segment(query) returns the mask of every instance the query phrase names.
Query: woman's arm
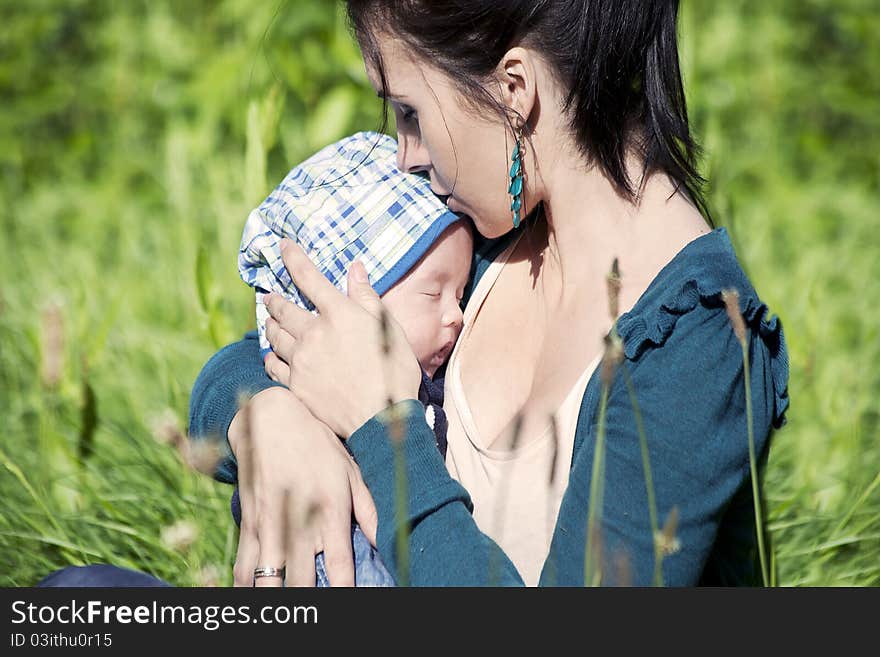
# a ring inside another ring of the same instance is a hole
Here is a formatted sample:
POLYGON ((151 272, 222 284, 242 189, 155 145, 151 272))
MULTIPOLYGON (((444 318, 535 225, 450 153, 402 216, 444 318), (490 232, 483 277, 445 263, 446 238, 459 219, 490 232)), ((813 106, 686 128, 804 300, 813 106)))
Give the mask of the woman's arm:
MULTIPOLYGON (((351 535, 351 522, 353 514, 369 539, 375 543, 376 511, 355 463, 337 437, 322 423, 317 421, 289 390, 277 387, 264 390, 247 403, 233 421, 229 431, 230 443, 238 458, 242 520, 234 573, 237 586, 250 586, 256 565, 280 567, 287 565, 286 585, 315 586, 315 555, 323 550, 329 579, 333 586, 351 586, 355 583, 351 535)), ((281 586, 281 578, 260 578, 256 584, 262 586, 281 586)))
MULTIPOLYGON (((289 391, 269 378, 261 365, 256 331, 248 333, 241 341, 227 346, 209 360, 195 382, 190 403, 190 439, 220 439, 227 452, 215 470, 216 479, 240 485, 242 521, 234 571, 236 586, 251 586, 256 565, 288 565, 288 584, 314 585, 315 573, 314 554, 325 551, 327 573, 333 585, 353 585, 354 577, 350 530, 353 513, 368 536, 375 541, 375 509, 359 472, 337 437, 324 425, 316 421, 289 391), (311 519, 305 526, 300 519, 307 515, 311 519)), ((279 586, 281 580, 263 577, 257 584, 279 586)))
POLYGON ((373 497, 378 515, 377 546, 386 566, 398 582, 406 581, 414 586, 438 586, 523 585, 523 580, 513 564, 496 543, 478 529, 471 514, 473 507, 467 491, 451 477, 436 447, 433 433, 426 423, 424 413, 417 402, 410 400, 398 403, 374 417, 352 434, 347 445, 360 466, 362 475, 373 497), (393 413, 397 413, 402 421, 400 445, 404 456, 406 491, 408 505, 406 517, 401 519, 398 509, 395 448, 389 438, 389 423, 393 413), (409 526, 409 569, 403 573, 397 545, 398 531, 409 526))
POLYGON ((258 393, 271 387, 284 387, 269 378, 263 366, 259 353, 259 343, 256 331, 250 331, 239 341, 226 346, 211 357, 199 374, 193 386, 189 408, 189 437, 196 440, 215 439, 224 447, 224 457, 218 464, 214 474, 215 478, 226 483, 236 483, 238 476, 236 460, 233 451, 229 448, 228 437, 229 427, 239 410, 240 402, 251 398, 258 393))

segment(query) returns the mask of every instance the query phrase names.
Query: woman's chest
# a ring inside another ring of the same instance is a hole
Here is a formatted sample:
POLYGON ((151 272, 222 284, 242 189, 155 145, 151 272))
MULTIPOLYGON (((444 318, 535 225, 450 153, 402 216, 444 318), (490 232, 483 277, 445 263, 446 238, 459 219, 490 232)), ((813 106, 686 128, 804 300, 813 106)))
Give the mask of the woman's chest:
POLYGON ((523 446, 543 433, 549 420, 577 385, 587 369, 601 351, 601 337, 610 327, 606 312, 600 312, 604 294, 598 292, 581 294, 574 304, 552 306, 530 278, 509 264, 495 282, 468 325, 457 361, 461 389, 484 449, 504 449, 512 445, 517 416, 521 419, 516 444, 523 446))

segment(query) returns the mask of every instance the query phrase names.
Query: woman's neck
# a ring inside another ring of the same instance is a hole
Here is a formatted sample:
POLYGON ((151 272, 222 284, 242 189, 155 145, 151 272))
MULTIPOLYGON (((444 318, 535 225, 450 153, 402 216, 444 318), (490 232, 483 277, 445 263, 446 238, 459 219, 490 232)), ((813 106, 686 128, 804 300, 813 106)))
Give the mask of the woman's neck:
POLYGON ((621 312, 628 310, 663 267, 689 242, 711 230, 696 207, 682 194, 677 192, 667 176, 660 174, 649 175, 637 205, 622 197, 596 166, 586 171, 573 161, 558 160, 550 171, 542 171, 546 239, 540 240, 545 247, 540 277, 555 280, 561 304, 585 288, 594 291, 604 286, 605 275, 610 271, 613 259, 617 258, 623 282, 621 293, 621 312))

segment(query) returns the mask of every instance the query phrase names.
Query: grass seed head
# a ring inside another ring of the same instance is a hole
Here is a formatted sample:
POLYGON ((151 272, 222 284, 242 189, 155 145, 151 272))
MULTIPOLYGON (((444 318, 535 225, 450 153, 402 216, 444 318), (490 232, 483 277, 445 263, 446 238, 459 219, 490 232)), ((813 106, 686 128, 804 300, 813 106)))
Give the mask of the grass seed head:
POLYGON ((510 443, 510 451, 515 451, 518 447, 522 431, 524 418, 521 412, 518 412, 514 418, 510 443))
POLYGON ((395 444, 400 444, 404 438, 404 421, 401 410, 394 404, 393 400, 389 397, 386 402, 388 407, 387 411, 383 419, 391 441, 395 444))
POLYGON ((626 587, 632 586, 632 572, 630 560, 628 554, 622 550, 615 552, 613 559, 613 564, 615 576, 615 586, 626 587))
POLYGON ((219 463, 223 458, 224 454, 219 441, 217 438, 206 438, 198 440, 190 440, 186 442, 182 452, 185 458, 185 463, 194 470, 202 474, 209 476, 213 476, 219 463))
POLYGON ((390 333, 388 312, 383 305, 380 309, 380 326, 382 351, 383 355, 388 356, 390 353, 391 348, 390 341, 390 333))
POLYGON ((548 484, 550 487, 554 483, 559 453, 559 442, 558 427, 555 414, 550 414, 550 426, 552 443, 551 448, 552 449, 548 484))
POLYGON ((199 535, 198 527, 192 522, 188 520, 180 520, 169 526, 162 528, 160 537, 163 544, 170 549, 180 552, 186 552, 195 542, 199 535))
POLYGON ((167 445, 179 450, 184 449, 186 441, 181 424, 176 415, 171 409, 166 409, 154 417, 151 423, 152 434, 155 440, 161 444, 167 445))
POLYGON ((42 358, 41 379, 44 386, 51 389, 56 388, 60 382, 64 368, 64 337, 63 318, 61 307, 56 303, 50 303, 44 310, 42 316, 42 358))
POLYGON ((220 586, 220 572, 216 565, 208 564, 200 569, 197 576, 197 584, 201 587, 210 587, 212 588, 220 586))
POLYGON ((658 551, 664 556, 669 556, 678 552, 681 548, 680 542, 676 535, 678 520, 678 508, 673 506, 662 529, 655 534, 655 541, 658 551))
POLYGON ((604 352, 601 365, 601 378, 603 385, 610 386, 612 379, 617 368, 624 359, 624 351, 622 339, 617 335, 616 330, 612 329, 612 332, 606 335, 604 341, 604 352))
POLYGON ((746 328, 744 320, 739 308, 739 292, 735 289, 726 289, 722 291, 722 298, 725 304, 727 313, 735 334, 740 343, 744 343, 746 338, 746 328))
POLYGON ((612 269, 606 276, 609 310, 610 316, 612 320, 616 320, 619 313, 619 299, 621 287, 621 278, 619 270, 618 259, 615 257, 612 264, 612 269))

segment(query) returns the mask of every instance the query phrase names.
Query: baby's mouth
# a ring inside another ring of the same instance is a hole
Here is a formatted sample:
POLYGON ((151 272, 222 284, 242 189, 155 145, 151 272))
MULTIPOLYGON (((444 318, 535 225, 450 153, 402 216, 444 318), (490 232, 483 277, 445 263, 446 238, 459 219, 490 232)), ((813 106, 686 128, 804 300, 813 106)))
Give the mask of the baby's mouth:
POLYGON ((435 355, 434 359, 438 364, 442 364, 450 354, 454 346, 454 341, 450 341, 439 350, 435 355))

